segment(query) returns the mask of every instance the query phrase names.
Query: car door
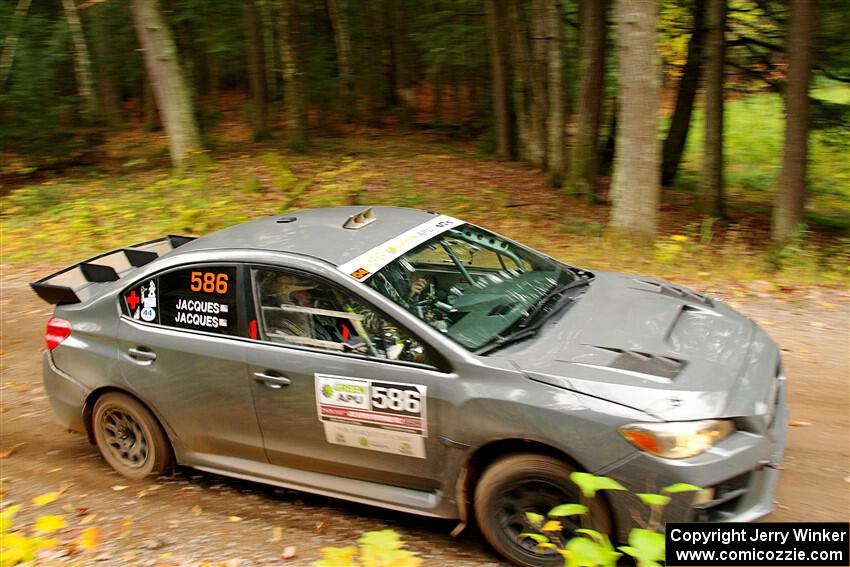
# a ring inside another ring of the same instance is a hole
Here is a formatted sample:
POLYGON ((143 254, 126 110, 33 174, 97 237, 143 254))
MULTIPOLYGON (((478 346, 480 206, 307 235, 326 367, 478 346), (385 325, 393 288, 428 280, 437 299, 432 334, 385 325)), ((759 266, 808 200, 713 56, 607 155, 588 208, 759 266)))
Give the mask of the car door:
POLYGON ((269 462, 274 464, 424 490, 437 488, 444 448, 438 440, 437 426, 444 408, 444 390, 452 379, 429 362, 430 351, 423 343, 344 290, 314 276, 276 269, 258 268, 252 269, 256 319, 249 323, 256 341, 247 348, 247 367, 252 383, 255 404, 269 462))
POLYGON ((245 376, 244 342, 236 338, 245 335, 244 299, 239 298, 240 280, 243 269, 235 265, 202 264, 177 268, 140 281, 123 291, 120 298, 122 313, 118 334, 120 367, 124 378, 132 390, 154 409, 176 435, 184 450, 192 453, 191 460, 208 462, 222 456, 235 457, 265 462, 262 438, 255 416, 251 388, 245 376))

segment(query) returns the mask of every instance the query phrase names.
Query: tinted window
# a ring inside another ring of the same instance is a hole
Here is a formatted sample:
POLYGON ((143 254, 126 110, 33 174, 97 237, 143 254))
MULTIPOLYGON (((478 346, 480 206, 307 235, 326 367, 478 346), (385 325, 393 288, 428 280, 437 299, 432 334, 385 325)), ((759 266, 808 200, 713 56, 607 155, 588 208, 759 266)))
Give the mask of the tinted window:
POLYGON ((236 268, 231 266, 203 266, 174 270, 145 281, 125 292, 123 296, 123 312, 134 319, 170 327, 229 335, 238 335, 236 268))
POLYGON ((384 317, 347 292, 321 281, 286 272, 258 269, 253 271, 255 296, 258 300, 260 338, 267 341, 322 349, 339 352, 349 352, 386 359, 429 363, 425 346, 407 331, 384 317))

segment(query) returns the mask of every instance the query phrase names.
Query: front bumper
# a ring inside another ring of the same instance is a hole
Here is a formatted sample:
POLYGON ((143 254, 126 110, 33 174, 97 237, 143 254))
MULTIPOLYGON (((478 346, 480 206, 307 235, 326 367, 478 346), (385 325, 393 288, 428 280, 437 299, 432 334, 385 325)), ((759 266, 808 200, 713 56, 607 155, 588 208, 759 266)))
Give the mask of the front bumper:
POLYGON ((44 350, 43 355, 43 380, 46 393, 52 407, 55 419, 60 425, 70 430, 84 433, 83 412, 86 400, 90 390, 84 385, 55 366, 50 351, 44 350))
MULTIPOLYGON (((694 505, 693 493, 677 494, 664 510, 663 522, 750 522, 769 514, 773 509, 773 495, 784 453, 785 439, 789 410, 785 402, 785 379, 780 376, 772 418, 769 424, 741 429, 718 446, 695 458, 679 460, 661 459, 639 452, 604 474, 621 482, 630 492, 605 491, 605 495, 610 501, 613 510, 619 538, 625 542, 632 527, 639 527, 636 516, 648 519, 648 508, 633 494, 641 492, 659 492, 666 485, 683 482, 714 490, 712 500, 694 505)), ((744 422, 752 426, 759 418, 747 418, 744 422)))

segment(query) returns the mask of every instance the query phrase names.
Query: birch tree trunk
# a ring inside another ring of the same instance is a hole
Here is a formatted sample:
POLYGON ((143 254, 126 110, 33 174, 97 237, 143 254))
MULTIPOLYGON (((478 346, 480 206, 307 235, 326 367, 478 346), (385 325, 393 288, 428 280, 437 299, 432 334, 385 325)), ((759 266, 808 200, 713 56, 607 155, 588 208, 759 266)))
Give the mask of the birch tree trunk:
POLYGON ((669 186, 673 184, 684 151, 699 83, 703 59, 703 48, 705 29, 705 20, 706 0, 694 0, 692 33, 688 43, 687 57, 679 84, 675 108, 663 146, 662 155, 662 186, 669 186))
POLYGON ((698 199, 698 210, 707 215, 718 217, 723 215, 724 170, 723 147, 724 112, 723 103, 725 47, 726 0, 708 0, 707 15, 705 89, 705 130, 703 160, 703 172, 698 199))
POLYGON ((246 0, 244 10, 245 8, 246 25, 248 29, 249 65, 249 75, 251 91, 253 102, 253 122, 255 139, 261 139, 268 135, 267 97, 266 80, 266 66, 262 22, 256 0, 246 0))
POLYGON ((619 67, 618 112, 619 116, 613 179, 611 225, 614 232, 631 237, 651 239, 656 233, 660 174, 658 127, 661 70, 659 56, 656 50, 658 11, 658 0, 617 0, 615 13, 619 67))
POLYGON ((545 16, 547 37, 548 107, 546 128, 547 132, 547 165, 550 183, 555 186, 559 186, 563 183, 565 150, 564 143, 565 114, 564 105, 564 82, 562 28, 560 0, 546 0, 545 5, 546 12, 545 16))
POLYGON ((182 75, 175 44, 170 30, 161 16, 156 0, 132 0, 131 9, 136 29, 144 55, 148 74, 151 80, 157 105, 167 134, 172 162, 177 169, 186 166, 195 153, 202 151, 202 147, 189 92, 182 75))
POLYGON ((604 94, 605 56, 607 37, 607 0, 583 0, 581 4, 581 78, 576 137, 569 164, 570 174, 568 184, 570 191, 587 194, 591 201, 598 201, 599 140, 604 94))
POLYGON ((787 241, 804 219, 806 187, 809 117, 809 93, 813 52, 813 38, 817 20, 817 0, 792 0, 791 7, 790 25, 786 42, 786 51, 789 65, 785 99, 785 136, 782 167, 776 203, 773 213, 772 237, 777 243, 787 241))
POLYGON ((301 34, 299 18, 297 0, 280 0, 281 12, 279 20, 280 28, 280 37, 284 84, 284 92, 288 131, 290 143, 296 148, 303 148, 307 141, 307 118, 301 43, 301 34))
POLYGON ((21 27, 30 7, 31 0, 19 0, 12 17, 8 32, 4 40, 2 52, 0 55, 0 92, 5 89, 6 82, 10 75, 21 27))
POLYGON ((485 0, 488 36, 488 44, 492 82, 494 118, 496 134, 496 154, 502 158, 511 158, 514 154, 511 131, 511 106, 509 61, 507 23, 508 16, 505 9, 505 2, 498 0, 485 0))
POLYGON ((76 5, 74 0, 62 0, 63 8, 69 27, 70 33, 74 47, 74 67, 79 94, 84 102, 84 112, 89 113, 94 113, 98 110, 97 99, 93 85, 91 73, 91 60, 76 5))

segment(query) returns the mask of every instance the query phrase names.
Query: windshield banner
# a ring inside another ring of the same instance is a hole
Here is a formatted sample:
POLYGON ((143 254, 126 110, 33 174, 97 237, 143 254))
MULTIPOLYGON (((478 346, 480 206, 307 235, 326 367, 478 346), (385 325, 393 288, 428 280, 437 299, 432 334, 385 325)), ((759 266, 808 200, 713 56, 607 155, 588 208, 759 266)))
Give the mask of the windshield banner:
POLYGON ((339 266, 338 269, 358 281, 365 281, 376 272, 397 258, 415 247, 440 234, 450 229, 464 224, 464 222, 446 215, 440 215, 389 240, 382 244, 339 266))

